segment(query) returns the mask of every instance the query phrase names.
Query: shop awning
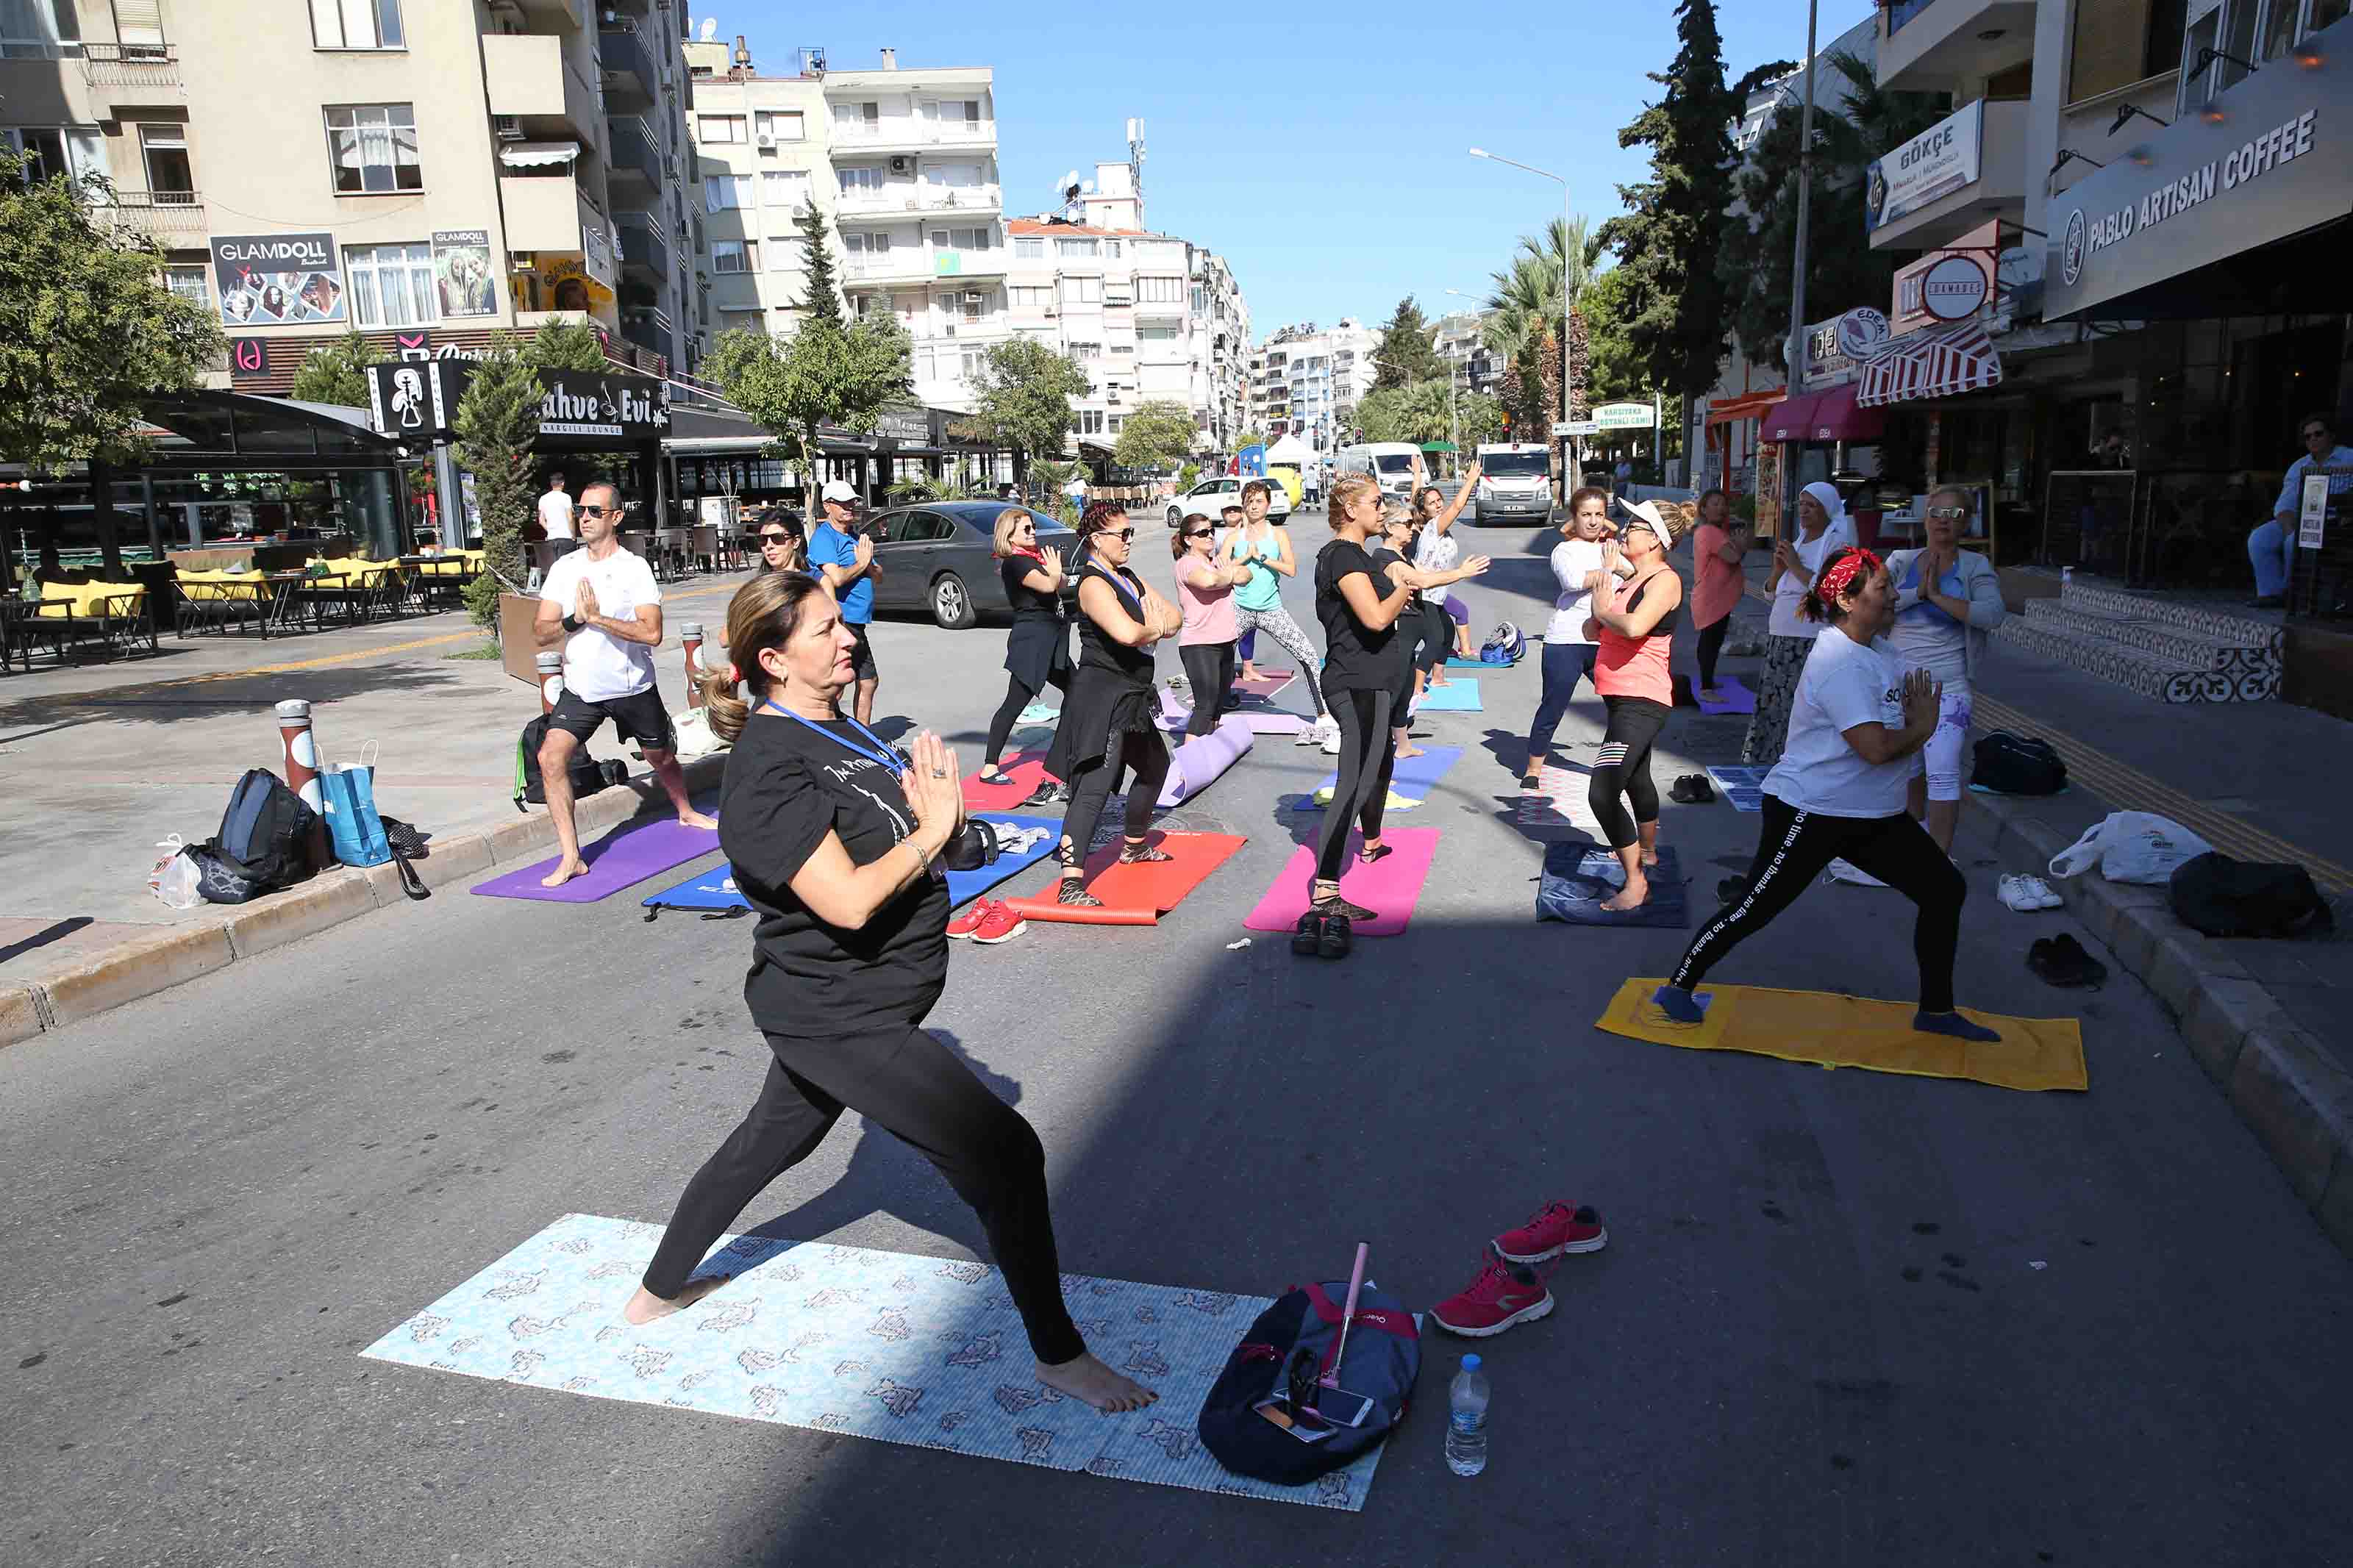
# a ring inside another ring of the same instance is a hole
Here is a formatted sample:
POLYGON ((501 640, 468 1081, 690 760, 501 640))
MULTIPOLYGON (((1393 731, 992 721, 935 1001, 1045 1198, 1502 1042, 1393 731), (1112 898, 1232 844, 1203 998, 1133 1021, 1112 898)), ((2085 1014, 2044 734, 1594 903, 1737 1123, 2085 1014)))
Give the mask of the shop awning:
POLYGON ((529 168, 572 163, 580 155, 579 143, 572 142, 514 142, 501 146, 499 153, 501 163, 510 168, 529 168))
POLYGON ((1972 321, 1923 331, 1902 337, 1884 354, 1864 365, 1858 401, 1873 408, 1889 403, 1931 399, 1989 388, 2000 384, 2002 374, 2000 357, 1982 323, 1972 321))
POLYGON ((1884 418, 1875 409, 1858 407, 1857 385, 1850 384, 1784 400, 1761 415, 1761 439, 1770 442, 1873 442, 1884 434, 1884 418))
POLYGON ((1746 394, 1734 397, 1711 401, 1705 421, 1711 426, 1762 417, 1787 399, 1785 389, 1774 389, 1746 394))

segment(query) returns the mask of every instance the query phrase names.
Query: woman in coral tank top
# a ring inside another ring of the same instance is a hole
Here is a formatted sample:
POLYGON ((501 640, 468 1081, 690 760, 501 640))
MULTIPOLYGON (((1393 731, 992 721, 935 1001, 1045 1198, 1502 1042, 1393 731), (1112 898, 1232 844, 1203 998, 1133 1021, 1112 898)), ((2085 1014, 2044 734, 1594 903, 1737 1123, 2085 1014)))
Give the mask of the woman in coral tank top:
POLYGON ((1624 886, 1601 907, 1616 911, 1639 908, 1650 895, 1645 868, 1656 866, 1660 803, 1650 772, 1650 752, 1672 712, 1673 700, 1670 665, 1672 634, 1683 595, 1682 582, 1666 559, 1683 520, 1655 502, 1622 502, 1631 518, 1620 547, 1632 573, 1613 590, 1597 594, 1590 629, 1599 648, 1594 679, 1608 711, 1608 726, 1591 775, 1588 802, 1625 871, 1624 886))

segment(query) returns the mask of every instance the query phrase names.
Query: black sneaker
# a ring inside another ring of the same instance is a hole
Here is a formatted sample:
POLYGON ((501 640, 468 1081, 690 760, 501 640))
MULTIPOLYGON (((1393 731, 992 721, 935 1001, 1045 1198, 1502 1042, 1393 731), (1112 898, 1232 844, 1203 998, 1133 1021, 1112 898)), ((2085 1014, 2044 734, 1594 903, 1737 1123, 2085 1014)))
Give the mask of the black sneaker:
POLYGON ((1041 782, 1037 790, 1020 804, 1027 805, 1039 805, 1067 804, 1071 797, 1069 784, 1049 779, 1041 782))
POLYGON ((1689 805, 1708 804, 1714 800, 1715 795, 1711 783, 1704 773, 1681 776, 1675 780, 1670 790, 1670 799, 1676 803, 1689 805))
POLYGON ((2091 955, 2073 935, 2062 932, 2059 936, 2039 939, 2031 945, 2027 957, 2028 967, 2039 978, 2053 987, 2099 989, 2107 978, 2107 966, 2091 955))
POLYGON ((1304 957, 1319 955, 1324 922, 1323 918, 1312 910, 1299 918, 1291 945, 1293 955, 1304 957))
POLYGON ((1352 927, 1349 918, 1335 914, 1326 914, 1320 921, 1319 955, 1327 960, 1335 960, 1346 957, 1352 947, 1352 927))

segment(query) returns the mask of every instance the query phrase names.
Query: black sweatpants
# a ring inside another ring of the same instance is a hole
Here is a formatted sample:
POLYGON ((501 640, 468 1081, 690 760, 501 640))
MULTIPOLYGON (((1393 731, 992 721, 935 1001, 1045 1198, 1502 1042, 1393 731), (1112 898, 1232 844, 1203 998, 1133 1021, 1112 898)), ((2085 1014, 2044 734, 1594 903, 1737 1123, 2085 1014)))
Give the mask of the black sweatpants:
POLYGON ((1340 730, 1341 744, 1334 799, 1326 809, 1321 831, 1316 875, 1324 882, 1335 882, 1340 879, 1351 823, 1360 826, 1366 839, 1378 838, 1394 766, 1396 745, 1391 723, 1395 699, 1390 691, 1347 690, 1333 693, 1330 700, 1340 730))
POLYGON ((1194 708, 1185 731, 1188 737, 1205 736, 1214 731, 1221 716, 1223 701, 1230 691, 1237 669, 1235 642, 1184 644, 1179 647, 1180 659, 1189 684, 1194 708))
MULTIPOLYGON (((984 761, 986 767, 997 767, 1019 713, 1034 700, 1041 689, 1029 688, 1017 675, 1008 675, 1008 687, 1004 700, 991 719, 984 761)), ((1050 679, 1051 684, 1067 690, 1066 682, 1050 679)))
POLYGON ((1698 630, 1696 653, 1700 677, 1699 686, 1703 689, 1713 689, 1715 684, 1715 667, 1731 624, 1731 616, 1728 613, 1712 624, 1698 630))
POLYGON ((960 1058, 912 1022, 852 1036, 816 1038, 765 1035, 775 1057, 757 1101, 743 1121, 689 1182, 642 1282, 650 1293, 667 1300, 677 1297, 712 1246, 757 1194, 816 1149, 847 1108, 927 1156, 978 1216, 1038 1360, 1051 1364, 1071 1361, 1086 1348, 1061 1300, 1058 1256, 1049 1209, 1042 1146, 1028 1121, 987 1089, 960 1058))
POLYGON ((1129 731, 1124 734, 1116 763, 1097 759, 1074 766, 1071 799, 1064 816, 1064 836, 1070 840, 1076 860, 1084 862, 1105 805, 1123 773, 1130 776, 1124 826, 1127 838, 1145 838, 1170 765, 1170 756, 1157 731, 1129 731))
POLYGON ((1763 797, 1761 839, 1743 891, 1700 931, 1673 973, 1671 984, 1687 989, 1696 986, 1712 966, 1742 940, 1776 919, 1835 858, 1842 858, 1901 892, 1915 905, 1915 952, 1920 977, 1920 1011, 1941 1014, 1954 1010, 1953 974, 1966 879, 1920 824, 1905 813, 1873 818, 1838 817, 1800 811, 1769 793, 1763 797))
POLYGON ((1638 842, 1637 824, 1659 821, 1659 797, 1650 773, 1650 754, 1672 711, 1668 707, 1646 699, 1606 695, 1607 728, 1590 776, 1588 805, 1613 849, 1622 849, 1638 842))
POLYGON ((1440 603, 1425 599, 1420 605, 1421 638, 1413 666, 1427 678, 1430 672, 1441 667, 1454 652, 1455 623, 1440 603))

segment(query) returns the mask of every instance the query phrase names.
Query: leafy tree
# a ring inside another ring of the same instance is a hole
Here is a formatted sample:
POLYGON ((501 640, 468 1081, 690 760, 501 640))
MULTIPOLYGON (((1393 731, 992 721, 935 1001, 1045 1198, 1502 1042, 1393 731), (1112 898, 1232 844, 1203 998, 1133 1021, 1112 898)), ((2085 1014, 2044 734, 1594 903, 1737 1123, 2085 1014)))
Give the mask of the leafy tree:
POLYGON ((1649 401, 1654 384, 1628 326, 1633 312, 1637 288, 1632 274, 1621 266, 1599 274, 1585 292, 1583 314, 1588 331, 1588 350, 1587 392, 1593 404, 1630 401, 1649 401))
POLYGON ((1432 329, 1412 295, 1401 300, 1383 331, 1375 353, 1375 390, 1403 388, 1445 373, 1432 342, 1432 329))
POLYGON ((894 505, 952 501, 984 498, 994 493, 993 487, 978 489, 955 476, 934 479, 925 474, 894 482, 885 489, 886 500, 894 505))
MULTIPOLYGON (((453 419, 459 461, 474 476, 474 500, 480 512, 484 572, 467 584, 464 596, 475 623, 494 633, 499 624, 498 597, 501 591, 520 593, 526 576, 521 542, 535 508, 531 450, 539 428, 545 389, 535 366, 516 348, 501 344, 476 363, 453 419)), ((463 496, 445 498, 452 539, 461 537, 463 496)))
POLYGON ((813 198, 807 198, 794 219, 805 254, 806 291, 801 309, 807 321, 823 321, 839 329, 844 323, 840 291, 830 250, 827 221, 814 205, 813 198))
POLYGON ((384 363, 387 357, 380 348, 354 331, 311 351, 297 372, 288 393, 291 399, 359 408, 366 407, 371 400, 366 367, 384 363))
POLYGON ((1357 409, 1366 441, 1405 442, 1418 446, 1454 440, 1459 428, 1461 447, 1468 449, 1479 444, 1500 439, 1503 430, 1503 405, 1494 396, 1457 391, 1450 407, 1448 381, 1443 376, 1419 382, 1409 387, 1377 389, 1366 396, 1357 409))
POLYGON ((909 340, 893 318, 879 316, 840 324, 813 316, 789 340, 739 327, 720 335, 704 367, 730 401, 788 446, 806 473, 814 473, 820 426, 828 424, 857 431, 871 431, 882 409, 905 401, 912 394, 909 340))
POLYGON ((1127 414, 1113 456, 1115 464, 1142 469, 1177 464, 1193 449, 1197 432, 1194 416, 1187 405, 1170 399, 1147 400, 1127 414))
POLYGON ((1074 422, 1071 399, 1087 395, 1092 384, 1085 372, 1064 354, 1032 340, 1016 339, 990 346, 977 374, 969 379, 976 393, 976 410, 969 422, 987 443, 1013 450, 1019 465, 1060 457, 1074 422))
POLYGON ((1253 426, 1241 431, 1234 439, 1233 446, 1237 451, 1254 446, 1264 446, 1268 441, 1262 429, 1253 426))
POLYGON ((526 361, 537 369, 603 372, 610 365, 598 330, 588 321, 556 319, 543 322, 520 350, 526 361))
POLYGON ((1543 237, 1522 236, 1509 268, 1493 273, 1486 341, 1508 363, 1503 400, 1523 432, 1546 432, 1561 409, 1560 331, 1565 313, 1568 319, 1572 405, 1580 416, 1588 406, 1585 382, 1586 332, 1582 304, 1599 258, 1600 245, 1582 215, 1552 221, 1543 237))
MULTIPOLYGON (((1808 315, 1817 321, 1864 304, 1885 308, 1899 258, 1862 242, 1866 230, 1865 171, 1878 156, 1931 127, 1949 111, 1946 95, 1883 90, 1872 64, 1843 50, 1823 57, 1817 74, 1810 200, 1809 205, 1808 315)), ((1783 361, 1789 319, 1802 116, 1797 98, 1788 95, 1750 152, 1750 163, 1736 177, 1736 189, 1745 213, 1726 216, 1717 269, 1725 288, 1730 325, 1749 359, 1764 364, 1783 361)))

